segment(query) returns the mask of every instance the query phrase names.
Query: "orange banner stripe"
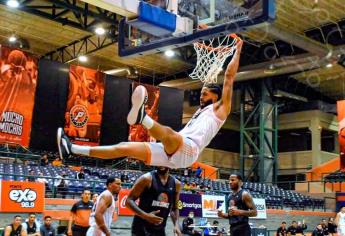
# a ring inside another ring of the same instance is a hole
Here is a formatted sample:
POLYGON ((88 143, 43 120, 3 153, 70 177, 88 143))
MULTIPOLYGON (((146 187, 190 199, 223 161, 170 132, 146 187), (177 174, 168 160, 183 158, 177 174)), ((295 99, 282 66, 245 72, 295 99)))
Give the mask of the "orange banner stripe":
POLYGON ((46 198, 45 200, 45 204, 48 205, 72 205, 79 200, 76 199, 62 199, 54 198, 56 199, 50 198, 46 198))
POLYGON ((344 201, 345 203, 345 196, 337 196, 336 199, 338 201, 344 201))

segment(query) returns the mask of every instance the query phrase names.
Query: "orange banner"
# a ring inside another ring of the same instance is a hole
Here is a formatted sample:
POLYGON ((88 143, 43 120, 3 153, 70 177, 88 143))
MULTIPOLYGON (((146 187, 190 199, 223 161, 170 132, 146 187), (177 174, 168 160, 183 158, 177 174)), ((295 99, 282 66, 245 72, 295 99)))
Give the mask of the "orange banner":
POLYGON ((1 192, 0 211, 1 212, 23 213, 24 212, 44 212, 44 199, 45 187, 43 183, 28 182, 10 181, 2 181, 0 185, 1 192))
MULTIPOLYGON (((133 84, 133 91, 139 85, 141 85, 145 87, 148 93, 148 100, 146 105, 145 106, 145 110, 147 115, 148 115, 156 121, 158 120, 158 106, 160 93, 159 88, 151 85, 140 84, 136 82, 134 83, 133 84)), ((142 142, 155 142, 156 140, 148 134, 148 131, 141 125, 132 125, 130 126, 129 135, 129 141, 142 142)))
POLYGON ((203 172, 203 177, 206 178, 210 179, 215 180, 218 178, 217 174, 218 170, 219 169, 212 166, 199 162, 195 162, 192 166, 192 168, 196 170, 199 166, 202 168, 203 172))
POLYGON ((0 142, 11 142, 19 144, 28 148, 30 140, 31 125, 38 72, 38 59, 27 53, 14 49, 3 47, 0 44, 0 125, 0 142))
POLYGON ((79 66, 72 65, 70 68, 69 79, 69 94, 67 104, 67 109, 65 115, 65 132, 71 139, 75 143, 94 146, 99 145, 101 120, 102 116, 104 92, 105 74, 95 70, 79 66))
POLYGON ((340 100, 342 101, 337 101, 337 111, 339 124, 338 133, 340 149, 340 167, 343 171, 345 168, 345 100, 340 100))

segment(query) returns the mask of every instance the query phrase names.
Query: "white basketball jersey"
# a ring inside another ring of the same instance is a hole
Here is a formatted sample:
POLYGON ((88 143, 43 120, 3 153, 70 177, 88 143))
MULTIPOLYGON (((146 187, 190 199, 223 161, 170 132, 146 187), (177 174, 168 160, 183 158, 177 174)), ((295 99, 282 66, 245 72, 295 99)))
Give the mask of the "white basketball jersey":
POLYGON ((95 219, 95 213, 99 202, 101 198, 105 195, 110 195, 112 198, 112 204, 108 207, 103 216, 105 224, 108 229, 110 228, 112 222, 113 216, 115 209, 115 202, 114 198, 112 194, 109 190, 105 190, 98 196, 97 200, 92 209, 89 220, 90 227, 97 227, 97 225, 95 219))
POLYGON ((339 220, 338 225, 344 227, 345 227, 345 213, 340 212, 339 215, 339 220))
POLYGON ((219 130, 226 121, 219 119, 214 112, 214 108, 213 103, 201 109, 200 107, 197 111, 186 125, 179 133, 184 137, 191 139, 198 147, 200 152, 210 143, 213 138, 218 132, 219 130))

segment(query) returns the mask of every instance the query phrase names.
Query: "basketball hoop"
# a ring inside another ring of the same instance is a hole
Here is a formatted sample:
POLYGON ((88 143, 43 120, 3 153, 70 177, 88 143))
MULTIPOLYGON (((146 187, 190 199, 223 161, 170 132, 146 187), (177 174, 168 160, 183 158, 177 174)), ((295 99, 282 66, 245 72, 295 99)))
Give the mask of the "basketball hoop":
POLYGON ((216 37, 212 39, 194 43, 194 48, 197 54, 197 62, 196 66, 193 71, 189 76, 193 79, 198 79, 204 83, 216 83, 218 74, 222 71, 223 64, 228 57, 234 53, 236 47, 236 43, 241 39, 235 34, 230 34, 225 36, 216 37))

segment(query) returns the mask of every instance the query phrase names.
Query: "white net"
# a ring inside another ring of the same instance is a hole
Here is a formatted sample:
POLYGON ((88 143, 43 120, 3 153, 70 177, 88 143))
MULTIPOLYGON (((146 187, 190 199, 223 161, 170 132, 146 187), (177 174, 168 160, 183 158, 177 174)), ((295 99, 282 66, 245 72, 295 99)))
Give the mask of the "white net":
POLYGON ((217 37, 206 41, 194 43, 194 48, 197 54, 197 62, 196 66, 193 71, 189 76, 193 79, 198 79, 205 83, 216 83, 218 74, 222 71, 223 64, 228 57, 234 53, 235 48, 237 40, 237 36, 233 34, 227 36, 217 37))

